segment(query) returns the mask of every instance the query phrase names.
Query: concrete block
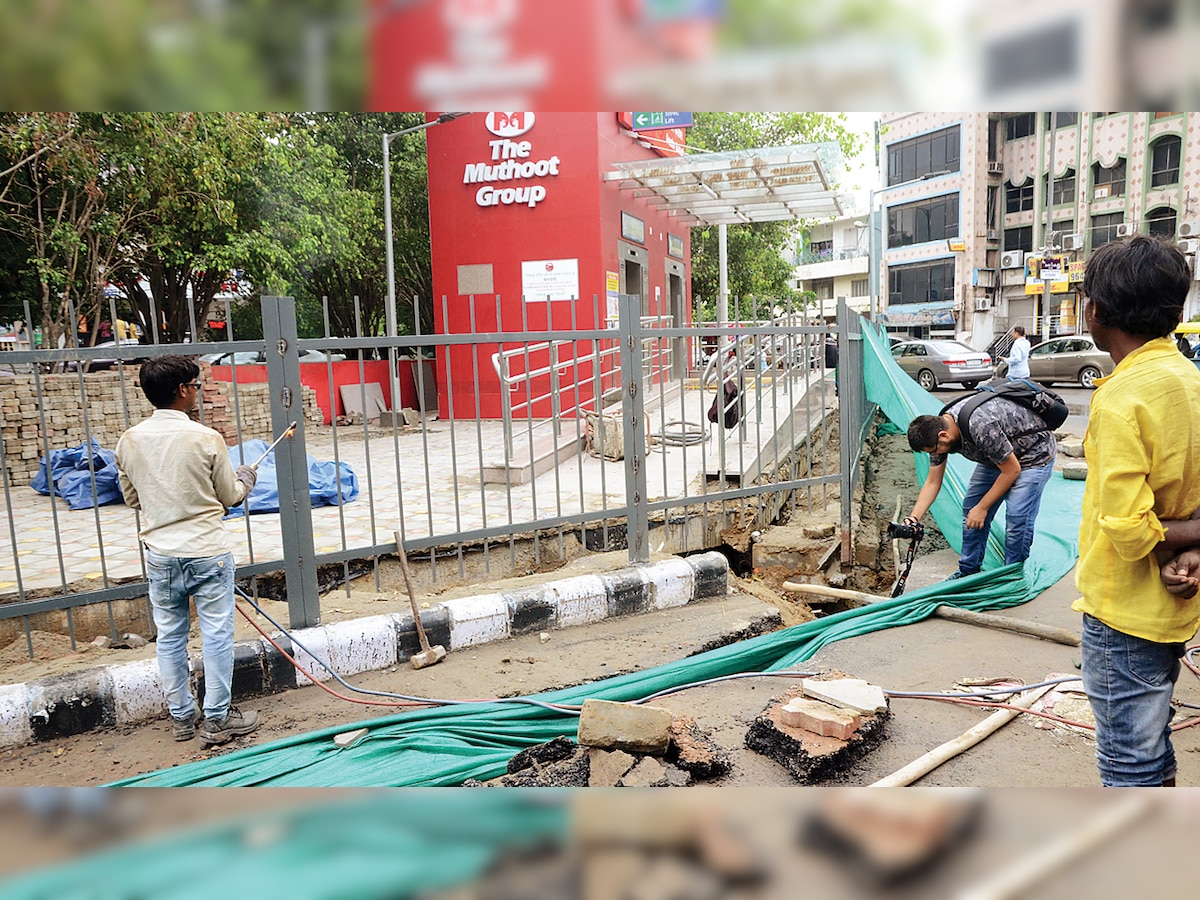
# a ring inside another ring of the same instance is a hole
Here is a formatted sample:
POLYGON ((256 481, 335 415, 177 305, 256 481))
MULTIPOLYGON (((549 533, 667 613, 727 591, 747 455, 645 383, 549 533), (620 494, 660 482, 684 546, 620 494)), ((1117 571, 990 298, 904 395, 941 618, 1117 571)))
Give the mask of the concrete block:
POLYGON ((1057 445, 1059 452, 1069 457, 1078 458, 1082 458, 1085 456, 1083 442, 1076 440, 1065 440, 1057 445))
POLYGON ((848 740, 857 731, 862 721, 859 715, 851 711, 835 707, 821 701, 797 698, 790 701, 780 709, 780 716, 784 725, 804 729, 826 737, 833 737, 839 740, 848 740))
POLYGON ((1071 480, 1086 480, 1088 469, 1086 462, 1073 462, 1062 465, 1062 475, 1064 479, 1071 480))
POLYGON ((695 574, 691 566, 684 559, 678 558, 656 563, 647 570, 649 582, 650 594, 649 606, 653 611, 684 606, 690 602, 694 593, 695 574))
POLYGON ((509 637, 510 617, 509 606, 506 598, 498 593, 445 601, 442 605, 449 611, 450 629, 450 646, 446 649, 455 650, 509 637))
POLYGON ((362 741, 369 733, 369 728, 363 727, 335 735, 334 740, 334 744, 340 749, 347 749, 356 745, 362 741))
POLYGON ((106 672, 110 681, 117 726, 131 725, 151 720, 161 715, 165 708, 157 659, 152 658, 106 668, 106 672))
POLYGON ((845 678, 828 680, 804 679, 802 683, 803 692, 806 696, 821 700, 840 708, 868 714, 885 711, 889 708, 883 689, 860 679, 845 678))
POLYGON ((563 627, 589 624, 604 620, 608 615, 608 604, 606 588, 599 576, 587 575, 566 579, 546 586, 557 596, 558 606, 558 626, 563 627))
POLYGON ((610 749, 617 749, 638 753, 664 754, 668 748, 672 718, 670 711, 664 708, 592 699, 584 701, 579 723, 577 740, 580 745, 610 749))
POLYGON ((622 777, 619 784, 624 787, 658 787, 667 785, 666 769, 662 762, 653 757, 647 756, 638 761, 636 765, 622 777))
POLYGON ((328 661, 339 674, 344 675, 386 668, 397 663, 396 634, 392 620, 384 615, 333 623, 324 627, 328 640, 328 661))

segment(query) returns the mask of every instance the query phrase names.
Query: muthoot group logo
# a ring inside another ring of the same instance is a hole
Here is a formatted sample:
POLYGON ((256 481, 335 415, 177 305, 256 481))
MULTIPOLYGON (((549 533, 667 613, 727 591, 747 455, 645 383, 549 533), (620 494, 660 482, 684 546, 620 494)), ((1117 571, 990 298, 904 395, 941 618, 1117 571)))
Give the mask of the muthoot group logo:
POLYGON ((533 112, 492 112, 485 117, 486 128, 498 138, 489 142, 490 160, 465 164, 463 184, 484 184, 477 191, 475 199, 478 206, 525 205, 533 208, 547 196, 547 187, 540 183, 517 186, 491 186, 498 182, 520 182, 558 176, 560 159, 557 155, 536 159, 532 158, 532 143, 528 140, 517 141, 512 139, 528 132, 534 123, 535 117, 533 112))
POLYGON ((489 112, 485 119, 485 124, 489 132, 499 137, 511 138, 524 134, 533 127, 536 115, 532 112, 489 112))

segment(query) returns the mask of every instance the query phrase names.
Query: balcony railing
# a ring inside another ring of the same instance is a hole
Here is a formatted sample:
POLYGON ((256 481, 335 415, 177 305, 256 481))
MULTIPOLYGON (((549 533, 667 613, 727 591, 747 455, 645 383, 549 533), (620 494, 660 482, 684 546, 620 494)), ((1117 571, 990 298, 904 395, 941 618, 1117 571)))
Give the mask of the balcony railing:
POLYGON ((852 259, 869 256, 866 251, 854 248, 845 248, 847 249, 814 251, 807 249, 798 252, 795 257, 794 265, 806 265, 841 260, 852 259))

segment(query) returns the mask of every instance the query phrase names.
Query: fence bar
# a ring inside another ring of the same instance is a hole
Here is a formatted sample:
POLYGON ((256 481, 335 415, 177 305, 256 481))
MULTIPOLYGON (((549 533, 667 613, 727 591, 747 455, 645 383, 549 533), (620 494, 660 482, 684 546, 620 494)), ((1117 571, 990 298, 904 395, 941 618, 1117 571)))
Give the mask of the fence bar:
POLYGON ((280 520, 289 608, 289 621, 292 628, 312 627, 320 623, 320 611, 305 444, 305 421, 296 340, 295 300, 289 297, 262 297, 262 306, 268 375, 271 386, 270 404, 273 434, 282 434, 293 420, 297 423, 292 437, 280 443, 275 452, 279 497, 292 499, 291 504, 280 503, 280 520))

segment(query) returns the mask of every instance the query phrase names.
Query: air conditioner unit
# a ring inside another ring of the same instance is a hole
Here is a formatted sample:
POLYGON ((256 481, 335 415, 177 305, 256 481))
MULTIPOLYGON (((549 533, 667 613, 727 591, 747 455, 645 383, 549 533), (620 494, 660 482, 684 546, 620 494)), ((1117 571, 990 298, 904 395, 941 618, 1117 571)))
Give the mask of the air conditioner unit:
POLYGON ((1184 222, 1179 224, 1178 229, 1178 237, 1183 238, 1190 238, 1200 236, 1200 225, 1195 222, 1184 222))
POLYGON ((999 161, 989 161, 988 164, 987 171, 989 175, 1001 175, 1003 172, 1003 164, 999 161))
POLYGON ((1099 200, 1110 197, 1111 185, 1101 185, 1094 188, 1093 199, 1099 200))
POLYGON ((1024 264, 1024 252, 1019 250, 1005 252, 1001 256, 1001 269, 1010 269, 1023 268, 1024 264))
POLYGON ((1191 239, 1185 239, 1177 242, 1177 246, 1184 254, 1196 254, 1199 247, 1200 249, 1200 240, 1193 238, 1191 239))
POLYGON ((989 229, 986 233, 986 239, 989 241, 999 241, 1001 236, 999 230, 995 229, 989 229))
POLYGON ((1078 251, 1083 249, 1084 245, 1084 235, 1080 233, 1075 233, 1071 234, 1067 234, 1063 236, 1061 246, 1064 251, 1078 251))
POLYGON ((1136 225, 1132 223, 1123 223, 1116 226, 1116 236, 1120 238, 1132 236, 1136 233, 1136 225))
POLYGON ((990 297, 983 296, 985 297, 977 297, 975 301, 975 307, 976 311, 990 311, 993 307, 993 299, 990 297))

